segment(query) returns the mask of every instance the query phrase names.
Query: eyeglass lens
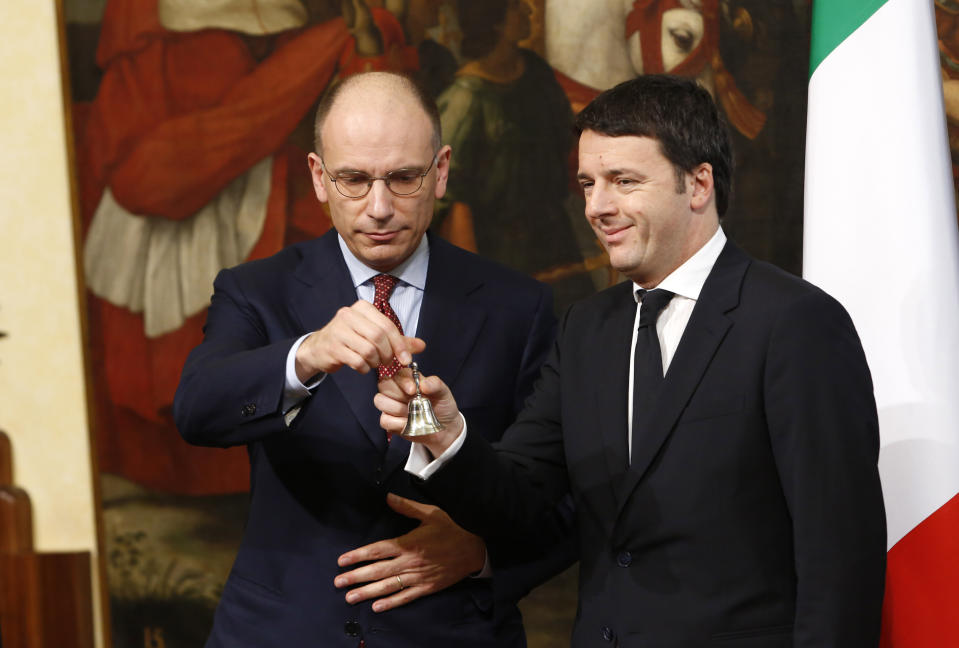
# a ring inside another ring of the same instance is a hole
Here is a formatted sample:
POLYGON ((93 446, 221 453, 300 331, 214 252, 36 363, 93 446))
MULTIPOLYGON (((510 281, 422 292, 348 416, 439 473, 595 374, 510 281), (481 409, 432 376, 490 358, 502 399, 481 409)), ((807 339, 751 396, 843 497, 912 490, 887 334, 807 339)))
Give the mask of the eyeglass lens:
POLYGON ((425 171, 414 169, 401 169, 392 171, 381 177, 376 177, 360 172, 341 173, 332 178, 338 191, 346 197, 357 198, 365 196, 370 190, 375 180, 382 179, 393 194, 399 196, 406 196, 415 193, 422 187, 425 177, 429 172, 436 160, 435 156, 425 171))

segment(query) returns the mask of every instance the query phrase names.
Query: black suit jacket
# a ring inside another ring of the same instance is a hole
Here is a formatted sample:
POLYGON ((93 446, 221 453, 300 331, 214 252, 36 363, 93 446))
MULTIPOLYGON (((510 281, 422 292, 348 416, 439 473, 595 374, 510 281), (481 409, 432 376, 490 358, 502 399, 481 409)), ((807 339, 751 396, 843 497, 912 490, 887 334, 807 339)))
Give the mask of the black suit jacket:
MULTIPOLYGON (((410 443, 396 436, 388 444, 372 400, 377 388, 375 372, 365 376, 346 368, 325 377, 288 428, 281 413, 287 352, 301 334, 324 327, 339 308, 356 302, 356 293, 333 231, 321 238, 283 250, 275 256, 222 271, 216 280, 203 341, 187 359, 174 404, 177 426, 187 442, 213 446, 247 445, 251 464, 251 506, 242 544, 221 599, 208 646, 244 647, 357 646, 362 638, 367 647, 479 646, 524 645, 522 630, 513 601, 499 615, 500 629, 494 629, 494 592, 488 579, 467 579, 448 589, 387 613, 373 614, 369 602, 350 607, 333 584, 337 555, 359 546, 405 533, 418 524, 391 511, 384 502, 387 492, 429 501, 412 489, 403 469, 410 443)), ((520 409, 552 341, 555 328, 550 292, 545 286, 431 237, 427 280, 416 334, 428 343, 417 359, 424 371, 441 376, 462 394, 463 410, 472 428, 491 439, 498 439, 520 409)), ((571 542, 517 581, 498 572, 495 581, 502 598, 513 598, 572 562, 575 549, 571 542)))
POLYGON ((557 529, 545 503, 568 490, 574 497, 581 547, 579 613, 573 635, 574 646, 698 647, 703 646, 855 648, 877 646, 885 564, 885 521, 878 472, 878 424, 869 371, 854 327, 842 307, 822 291, 769 265, 754 261, 729 242, 709 275, 668 370, 657 402, 645 412, 630 464, 627 457, 626 416, 630 339, 635 312, 630 283, 619 285, 571 307, 529 405, 501 442, 498 454, 472 433, 457 456, 424 485, 462 525, 485 536, 501 557, 518 556, 550 538, 557 529))

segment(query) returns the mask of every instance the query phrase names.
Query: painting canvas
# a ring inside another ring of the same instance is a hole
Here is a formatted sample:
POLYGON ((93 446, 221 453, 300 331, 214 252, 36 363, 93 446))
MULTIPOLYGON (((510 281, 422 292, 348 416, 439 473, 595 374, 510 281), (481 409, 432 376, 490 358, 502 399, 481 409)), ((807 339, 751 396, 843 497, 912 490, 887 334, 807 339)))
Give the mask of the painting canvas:
POLYGON ((935 0, 935 11, 941 72, 950 151, 952 159, 953 178, 957 197, 959 199, 959 3, 954 0, 935 0))
MULTIPOLYGON (((573 301, 620 280, 587 226, 575 181, 576 143, 570 129, 572 116, 600 91, 639 73, 670 72, 699 79, 719 101, 733 132, 738 172, 732 206, 723 227, 754 255, 799 273, 801 257, 803 147, 810 5, 808 0, 468 0, 58 0, 62 3, 78 203, 94 421, 112 646, 201 647, 241 535, 247 508, 248 467, 245 449, 201 449, 183 443, 172 424, 171 405, 185 355, 199 342, 213 279, 218 269, 271 254, 288 244, 318 236, 330 227, 329 217, 313 194, 305 157, 312 148, 312 118, 318 99, 337 80, 367 69, 401 70, 416 75, 438 100, 446 141, 454 147, 449 195, 437 206, 433 229, 458 244, 552 284, 559 314, 573 301)), ((532 646, 565 646, 575 610, 575 568, 534 593, 522 604, 532 646)))

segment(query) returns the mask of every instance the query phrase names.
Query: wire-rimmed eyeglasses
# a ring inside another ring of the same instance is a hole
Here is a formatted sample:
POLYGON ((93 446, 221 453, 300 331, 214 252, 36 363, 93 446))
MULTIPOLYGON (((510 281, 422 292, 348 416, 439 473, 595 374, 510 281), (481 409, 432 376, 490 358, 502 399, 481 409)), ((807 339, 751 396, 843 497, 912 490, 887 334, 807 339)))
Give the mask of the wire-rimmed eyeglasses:
POLYGON ((390 192, 399 197, 409 196, 417 192, 423 185, 424 179, 438 160, 438 151, 426 169, 422 172, 415 168, 406 168, 393 170, 382 176, 373 176, 361 171, 344 171, 334 175, 329 172, 322 157, 320 159, 324 169, 339 193, 345 197, 353 199, 363 198, 368 194, 375 180, 383 180, 390 192))

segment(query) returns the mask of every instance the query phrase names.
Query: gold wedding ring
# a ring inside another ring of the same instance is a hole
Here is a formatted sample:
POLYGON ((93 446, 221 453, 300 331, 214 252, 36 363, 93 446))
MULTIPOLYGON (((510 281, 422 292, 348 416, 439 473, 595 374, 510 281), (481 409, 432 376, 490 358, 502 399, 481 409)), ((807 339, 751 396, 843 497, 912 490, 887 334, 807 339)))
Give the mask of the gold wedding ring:
POLYGON ((401 578, 400 575, 396 575, 395 577, 399 585, 400 590, 404 589, 405 587, 401 578))

